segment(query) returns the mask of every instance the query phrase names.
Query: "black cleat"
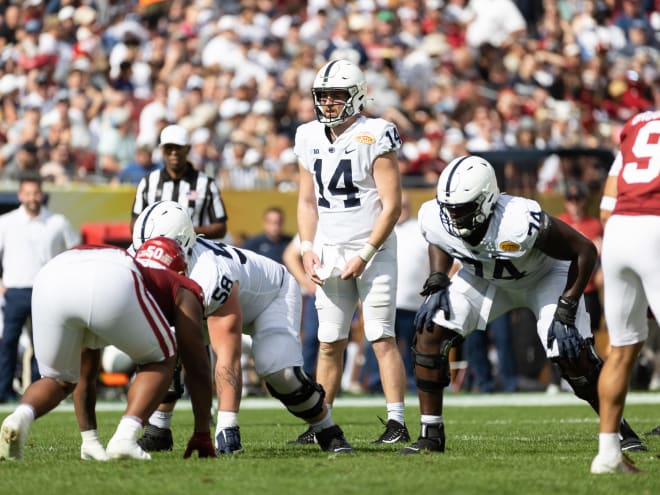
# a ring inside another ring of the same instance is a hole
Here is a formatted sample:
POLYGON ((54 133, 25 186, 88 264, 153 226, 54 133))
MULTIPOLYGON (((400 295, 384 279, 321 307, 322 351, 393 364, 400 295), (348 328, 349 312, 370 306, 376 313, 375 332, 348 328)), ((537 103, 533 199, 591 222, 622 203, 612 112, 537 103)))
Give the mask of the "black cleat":
POLYGON ((622 418, 620 428, 620 440, 621 450, 624 452, 643 452, 648 450, 636 433, 632 429, 625 419, 622 418))
POLYGON ((352 446, 347 442, 341 429, 338 425, 334 425, 317 432, 315 436, 322 450, 327 452, 340 453, 349 453, 353 452, 352 446))
POLYGON ((380 417, 377 419, 379 419, 386 428, 383 434, 376 440, 371 443, 377 444, 391 444, 410 441, 410 436, 406 426, 400 423, 395 420, 391 419, 386 422, 380 417))
POLYGON ((311 426, 305 431, 301 434, 294 440, 288 442, 289 445, 305 445, 318 443, 314 432, 311 426))
POLYGON ((430 425, 422 424, 420 436, 416 442, 400 450, 400 454, 406 455, 411 454, 419 454, 425 451, 430 452, 445 452, 445 443, 444 424, 430 425))
POLYGON ((173 447, 173 439, 171 430, 166 428, 160 428, 149 423, 148 423, 145 429, 142 437, 137 440, 138 445, 145 451, 151 452, 162 451, 171 451, 173 447))
POLYGON ((660 426, 657 427, 644 434, 645 436, 656 435, 660 435, 660 426))

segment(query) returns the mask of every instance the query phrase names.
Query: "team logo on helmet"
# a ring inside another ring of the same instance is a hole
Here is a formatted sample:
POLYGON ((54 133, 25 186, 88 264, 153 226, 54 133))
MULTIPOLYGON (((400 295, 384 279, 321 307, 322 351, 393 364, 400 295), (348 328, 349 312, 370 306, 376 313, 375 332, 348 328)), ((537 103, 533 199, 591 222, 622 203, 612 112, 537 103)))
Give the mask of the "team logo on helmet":
POLYGON ((184 253, 180 245, 175 241, 166 237, 156 237, 147 240, 138 248, 135 254, 135 259, 143 264, 147 265, 154 263, 161 266, 183 274, 187 273, 187 265, 184 253))

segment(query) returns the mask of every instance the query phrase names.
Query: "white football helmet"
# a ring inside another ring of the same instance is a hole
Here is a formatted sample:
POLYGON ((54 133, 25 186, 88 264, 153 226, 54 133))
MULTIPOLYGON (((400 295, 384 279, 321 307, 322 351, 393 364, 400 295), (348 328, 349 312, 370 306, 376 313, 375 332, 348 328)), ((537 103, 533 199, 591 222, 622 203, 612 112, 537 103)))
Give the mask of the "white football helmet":
POLYGON ((463 238, 469 237, 478 227, 489 219, 500 194, 494 169, 488 161, 478 156, 461 156, 451 161, 440 175, 437 187, 437 200, 440 207, 440 214, 442 222, 448 232, 456 237, 463 238))
POLYGON ((196 236, 193 225, 188 213, 179 203, 172 201, 162 201, 149 205, 137 218, 134 225, 132 235, 133 246, 137 251, 145 241, 152 238, 162 236, 175 240, 182 248, 187 260, 196 241, 196 236))
POLYGON ((367 90, 365 76, 358 66, 347 60, 340 59, 330 61, 319 70, 313 82, 312 92, 317 120, 328 127, 334 127, 342 123, 348 118, 361 112, 365 105, 367 90), (343 110, 335 117, 326 117, 323 112, 320 97, 323 93, 332 90, 343 90, 348 92, 348 99, 343 105, 343 110))

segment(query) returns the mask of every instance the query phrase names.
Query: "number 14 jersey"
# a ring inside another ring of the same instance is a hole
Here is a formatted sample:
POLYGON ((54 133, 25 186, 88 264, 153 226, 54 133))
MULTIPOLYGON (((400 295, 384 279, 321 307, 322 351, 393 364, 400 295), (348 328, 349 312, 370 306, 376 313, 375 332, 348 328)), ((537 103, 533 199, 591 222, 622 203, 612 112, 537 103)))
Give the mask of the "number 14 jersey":
POLYGON ((358 245, 367 241, 382 207, 374 179, 372 167, 375 158, 390 151, 400 149, 401 140, 395 125, 383 119, 361 116, 331 144, 326 134, 324 124, 314 121, 301 125, 296 132, 294 151, 303 165, 314 177, 319 219, 317 234, 319 240, 324 243, 349 243, 358 245))

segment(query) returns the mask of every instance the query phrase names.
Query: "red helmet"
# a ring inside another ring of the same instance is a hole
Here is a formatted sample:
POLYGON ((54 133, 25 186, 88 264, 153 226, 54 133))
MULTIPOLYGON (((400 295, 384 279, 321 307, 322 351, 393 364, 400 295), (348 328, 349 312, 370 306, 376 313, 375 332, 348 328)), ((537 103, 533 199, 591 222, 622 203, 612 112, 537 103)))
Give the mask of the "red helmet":
POLYGON ((187 271, 187 265, 184 253, 181 247, 175 240, 164 237, 155 237, 145 241, 137 250, 135 254, 135 259, 139 261, 144 261, 153 262, 170 269, 176 272, 185 274, 187 271))

